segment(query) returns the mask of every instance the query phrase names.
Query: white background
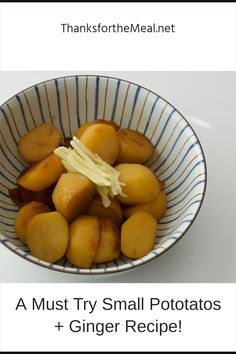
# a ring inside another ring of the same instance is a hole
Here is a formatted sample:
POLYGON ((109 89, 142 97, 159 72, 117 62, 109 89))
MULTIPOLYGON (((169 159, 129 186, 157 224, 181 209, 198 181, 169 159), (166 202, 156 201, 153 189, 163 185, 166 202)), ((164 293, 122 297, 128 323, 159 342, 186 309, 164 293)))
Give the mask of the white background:
POLYGON ((236 5, 232 3, 144 3, 63 3, 31 4, 27 3, 1 4, 1 35, 0 39, 1 47, 1 70, 7 70, 235 70, 235 38, 236 34, 235 27, 236 5), (67 22, 80 25, 87 23, 96 24, 100 22, 104 24, 118 23, 123 24, 138 23, 146 25, 154 23, 176 25, 176 33, 152 34, 135 33, 107 34, 82 34, 74 33, 68 34, 62 33, 61 24, 67 22))
MULTIPOLYGON (((125 282, 236 282, 236 262, 235 251, 236 247, 235 200, 236 193, 235 176, 236 169, 235 162, 236 141, 235 137, 236 127, 236 105, 235 101, 236 73, 232 72, 182 72, 102 72, 105 74, 119 77, 136 82, 158 93, 168 100, 183 113, 195 130, 202 144, 206 157, 208 169, 208 179, 207 190, 204 202, 199 214, 188 232, 178 243, 159 258, 131 272, 109 277, 105 279, 97 277, 91 281, 125 282)), ((22 259, 0 245, 0 256, 1 262, 6 267, 0 267, 0 281, 5 282, 89 282, 92 278, 71 274, 65 274, 42 268, 22 259)), ((60 76, 67 73, 59 72, 23 72, 19 73, 0 73, 0 85, 1 89, 0 98, 1 103, 22 89, 41 80, 60 76)))
POLYGON ((8 284, 3 284, 1 291, 2 302, 1 313, 1 341, 0 350, 25 351, 37 350, 54 351, 109 351, 156 351, 169 350, 178 351, 199 350, 210 351, 235 350, 235 334, 236 330, 235 323, 235 286, 228 284, 213 284, 209 285, 195 284, 144 284, 105 284, 101 287, 94 284, 83 284, 79 286, 75 284, 49 284, 44 287, 40 284, 8 284), (183 300, 220 300, 222 309, 218 311, 183 311, 171 310, 165 311, 157 307, 150 311, 148 305, 150 297, 158 298, 162 300, 183 300), (127 319, 147 323, 156 321, 169 323, 182 321, 181 332, 163 334, 161 338, 157 333, 132 333, 126 334, 122 328, 122 323, 127 319), (116 333, 106 333, 102 336, 90 333, 73 333, 67 328, 71 320, 84 320, 88 322, 121 322, 121 330, 116 333), (102 299, 109 296, 115 300, 136 300, 138 296, 145 296, 145 302, 144 311, 102 311, 102 299), (38 303, 43 296, 48 300, 58 300, 69 299, 69 311, 31 311, 32 297, 36 298, 38 303), (98 301, 99 308, 90 314, 82 309, 78 311, 73 306, 72 297, 81 297, 87 300, 98 301), (19 309, 15 311, 16 306, 21 296, 24 300, 28 310, 19 309), (59 320, 65 326, 59 333, 55 327, 59 320))

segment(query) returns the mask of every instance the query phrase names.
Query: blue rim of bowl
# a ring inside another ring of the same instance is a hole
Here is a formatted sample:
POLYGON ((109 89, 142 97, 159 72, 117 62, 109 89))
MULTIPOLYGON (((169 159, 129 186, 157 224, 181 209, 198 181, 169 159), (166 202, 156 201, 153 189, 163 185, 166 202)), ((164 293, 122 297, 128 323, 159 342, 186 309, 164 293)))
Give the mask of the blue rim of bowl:
MULTIPOLYGON (((81 276, 98 276, 103 275, 120 273, 130 271, 146 264, 156 259, 165 253, 175 245, 179 241, 180 241, 187 232, 194 222, 202 206, 205 197, 207 185, 207 169, 206 158, 200 141, 197 134, 188 121, 179 110, 175 107, 167 100, 160 95, 153 91, 143 86, 133 82, 124 79, 111 76, 92 74, 87 75, 85 74, 80 74, 78 75, 74 74, 72 75, 62 76, 42 81, 28 87, 20 91, 15 94, 5 102, 1 104, 0 108, 14 98, 16 94, 20 94, 26 90, 33 88, 35 85, 39 85, 45 83, 58 79, 58 80, 73 77, 95 77, 108 78, 125 82, 138 86, 144 89, 157 96, 157 95, 176 110, 181 116, 189 126, 192 130, 199 144, 203 157, 203 161, 205 177, 203 193, 201 201, 196 212, 192 221, 188 226, 183 232, 179 238, 173 243, 163 250, 161 253, 157 254, 151 258, 146 260, 141 263, 135 264, 129 268, 113 270, 109 270, 109 268, 96 269, 96 272, 93 272, 94 269, 90 269, 91 272, 87 272, 88 269, 75 268, 74 267, 75 271, 65 269, 57 269, 52 267, 54 264, 45 265, 39 262, 39 260, 30 259, 24 255, 19 254, 19 253, 5 243, 6 240, 0 240, 0 243, 12 252, 23 259, 36 265, 47 269, 66 274, 75 274, 81 276), (75 270, 79 269, 79 273, 75 270), (82 274, 84 270, 86 273, 82 274)), ((58 267, 64 267, 59 265, 58 265, 58 267)))

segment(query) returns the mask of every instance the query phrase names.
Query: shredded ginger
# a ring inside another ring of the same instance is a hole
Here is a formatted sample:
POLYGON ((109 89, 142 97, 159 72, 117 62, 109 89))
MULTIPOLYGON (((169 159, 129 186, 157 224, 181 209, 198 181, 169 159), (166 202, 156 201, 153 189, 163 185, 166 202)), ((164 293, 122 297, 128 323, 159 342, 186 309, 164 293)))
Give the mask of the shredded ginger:
POLYGON ((122 192, 122 188, 125 184, 119 181, 120 172, 111 166, 99 157, 98 154, 94 153, 83 144, 79 139, 74 136, 70 143, 72 148, 60 147, 56 148, 53 152, 57 155, 62 159, 62 163, 67 170, 72 173, 81 173, 95 183, 97 191, 102 198, 102 202, 105 207, 109 207, 111 203, 110 198, 114 198, 114 196, 119 195, 125 196, 126 195, 122 192))

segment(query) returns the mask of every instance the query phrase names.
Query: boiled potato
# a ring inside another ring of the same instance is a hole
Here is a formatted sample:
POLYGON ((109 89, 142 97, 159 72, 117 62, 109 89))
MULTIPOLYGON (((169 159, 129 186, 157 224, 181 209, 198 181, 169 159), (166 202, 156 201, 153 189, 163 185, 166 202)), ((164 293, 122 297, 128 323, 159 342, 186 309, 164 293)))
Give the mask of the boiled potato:
POLYGON ((29 222, 34 216, 38 214, 47 212, 50 210, 47 206, 40 202, 34 201, 32 201, 21 208, 18 213, 15 222, 15 231, 16 233, 23 242, 26 243, 26 234, 27 226, 29 222))
POLYGON ((67 252, 67 259, 74 265, 81 268, 90 268, 99 245, 100 235, 100 228, 99 219, 95 216, 89 215, 85 215, 78 218, 70 225, 69 232, 70 234, 68 247, 67 252))
POLYGON ((157 227, 157 222, 155 218, 147 212, 143 211, 136 211, 126 222, 122 224, 121 231, 121 250, 124 255, 131 258, 136 259, 142 258, 146 255, 152 250, 154 243, 157 227))
POLYGON ((23 187, 29 190, 37 192, 45 189, 57 181, 64 170, 60 157, 54 154, 53 154, 48 157, 34 165, 24 172, 18 179, 18 184, 23 187))
POLYGON ((167 208, 166 195, 164 191, 161 191, 157 196, 155 199, 148 203, 138 205, 125 208, 123 212, 125 217, 127 218, 129 217, 137 211, 140 210, 146 211, 154 217, 155 217, 157 221, 159 221, 165 213, 167 208))
POLYGON ((94 194, 95 190, 95 184, 86 177, 79 173, 63 173, 57 183, 52 195, 52 199, 54 203, 56 210, 60 212, 67 220, 70 224, 77 216, 86 212, 89 206, 94 194))
POLYGON ((75 136, 79 139, 80 139, 85 130, 90 126, 96 124, 105 124, 110 125, 116 130, 120 129, 119 128, 117 124, 113 121, 110 121, 102 119, 96 119, 98 120, 93 120, 85 123, 78 128, 75 133, 75 136))
POLYGON ((150 169, 145 166, 138 164, 128 164, 124 163, 116 166, 116 169, 121 173, 119 178, 121 182, 125 183, 125 185, 122 189, 126 196, 117 195, 118 202, 129 205, 133 205, 147 203, 154 199, 158 195, 160 191, 160 184, 154 173, 150 169))
POLYGON ((88 212, 91 215, 95 215, 100 217, 109 218, 113 220, 119 225, 121 224, 123 215, 122 216, 122 211, 121 207, 119 203, 115 198, 111 199, 111 205, 108 207, 104 207, 100 196, 95 196, 90 205, 88 212))
POLYGON ((119 145, 117 136, 116 131, 112 126, 105 124, 93 124, 86 129, 80 138, 80 141, 93 152, 98 154, 105 162, 112 165, 115 161, 118 155, 119 145))
POLYGON ((46 205, 50 208, 53 208, 54 206, 52 202, 52 194, 54 187, 54 185, 53 185, 42 191, 38 192, 34 192, 24 188, 20 186, 16 188, 10 189, 8 189, 8 192, 11 199, 16 205, 20 207, 20 208, 29 203, 33 201, 41 202, 42 203, 46 205))
POLYGON ((149 139, 139 132, 133 130, 127 129, 121 129, 117 132, 119 143, 119 151, 116 163, 137 163, 141 164, 150 158, 153 152, 153 146, 149 139))
POLYGON ((97 264, 112 261, 120 256, 120 233, 117 227, 115 222, 113 220, 105 218, 101 218, 99 219, 100 225, 100 240, 98 248, 93 259, 93 263, 97 264))
POLYGON ((32 255, 35 257, 50 263, 54 263, 64 256, 67 248, 69 236, 68 224, 61 214, 55 211, 53 212, 44 213, 34 216, 28 224, 27 229, 27 236, 26 241, 32 255))
POLYGON ((61 143, 62 139, 61 134, 55 126, 48 124, 44 123, 37 126, 26 133, 20 138, 18 145, 18 150, 23 159, 29 162, 33 163, 38 162, 44 159, 53 153, 54 149, 58 147, 61 143))

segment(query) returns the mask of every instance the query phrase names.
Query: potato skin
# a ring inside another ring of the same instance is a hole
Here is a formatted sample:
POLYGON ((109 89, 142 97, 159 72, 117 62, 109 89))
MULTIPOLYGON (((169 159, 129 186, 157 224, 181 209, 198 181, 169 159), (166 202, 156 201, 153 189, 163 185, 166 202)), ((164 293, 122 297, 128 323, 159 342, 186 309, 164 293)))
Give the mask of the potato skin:
POLYGON ((94 194, 95 190, 95 184, 86 177, 79 173, 63 173, 60 178, 53 192, 52 197, 56 210, 60 212, 67 220, 70 224, 77 216, 86 213, 94 194))
POLYGON ((47 188, 58 180, 64 170, 60 157, 54 154, 53 154, 48 157, 34 165, 27 170, 19 177, 17 182, 20 186, 32 191, 37 192, 42 191, 47 188))
POLYGON ((160 184, 157 178, 153 172, 148 168, 140 164, 130 164, 124 163, 116 166, 116 168, 120 173, 120 181, 125 183, 125 185, 122 189, 127 196, 125 197, 118 195, 117 197, 118 201, 126 205, 134 205, 147 203, 154 199, 159 193, 161 189, 160 184))
POLYGON ((61 135, 59 131, 55 126, 45 123, 44 123, 37 126, 26 133, 20 138, 18 145, 18 151, 22 158, 27 161, 33 163, 38 162, 44 159, 53 153, 54 149, 58 147, 62 143, 62 139, 61 135))
POLYGON ((108 218, 112 219, 113 220, 119 225, 121 224, 123 216, 122 209, 119 203, 116 199, 112 198, 111 200, 111 204, 110 206, 106 208, 102 203, 101 197, 99 196, 95 196, 92 201, 89 208, 88 213, 91 215, 95 215, 99 217, 108 218))
POLYGON ((95 120, 89 121, 83 124, 76 130, 75 135, 78 139, 80 139, 85 130, 90 126, 96 124, 105 124, 110 125, 116 130, 120 129, 119 128, 117 124, 113 121, 109 121, 104 119, 99 119, 95 120))
POLYGON ((121 250, 123 254, 130 258, 134 259, 138 259, 143 257, 151 251, 153 247, 156 233, 157 226, 157 222, 155 218, 147 212, 143 211, 136 211, 129 219, 122 224, 121 231, 121 250))
POLYGON ((98 154, 104 161, 111 165, 114 163, 118 155, 119 145, 117 136, 116 131, 111 125, 103 124, 93 124, 88 127, 84 132, 80 138, 80 141, 93 152, 98 154))
POLYGON ((34 201, 32 201, 21 208, 18 213, 15 222, 15 231, 17 235, 18 235, 22 242, 26 243, 27 231, 27 226, 31 219, 36 215, 42 213, 49 212, 50 210, 47 206, 40 202, 34 201))
POLYGON ((155 199, 148 203, 128 207, 123 210, 123 213, 126 218, 130 217, 130 216, 136 212, 136 211, 141 210, 145 211, 152 215, 158 221, 163 217, 166 211, 167 206, 166 195, 164 191, 161 191, 157 196, 155 199))
POLYGON ((100 237, 100 226, 98 218, 95 216, 88 215, 84 215, 79 217, 70 225, 69 232, 70 234, 68 247, 66 256, 69 261, 74 265, 80 268, 90 268, 99 245, 100 237))
POLYGON ((112 261, 119 257, 120 253, 120 233, 118 228, 116 225, 115 221, 112 220, 107 218, 99 218, 100 226, 100 240, 99 245, 94 257, 93 262, 93 263, 97 264, 112 261))
POLYGON ((20 207, 20 208, 29 203, 33 201, 36 201, 42 203, 46 205, 50 208, 54 208, 54 206, 52 200, 52 193, 55 186, 53 185, 40 192, 34 192, 24 188, 20 186, 16 188, 10 189, 8 189, 8 193, 10 197, 15 204, 20 207))
POLYGON ((150 140, 141 133, 140 132, 128 129, 120 129, 117 133, 119 144, 119 151, 116 163, 137 163, 141 164, 148 160, 151 156, 153 152, 153 146, 150 140))
POLYGON ((33 256, 40 259, 48 262, 53 263, 57 261, 64 256, 67 248, 69 236, 68 224, 61 214, 57 212, 49 212, 36 215, 32 218, 27 227, 27 239, 26 237, 27 244, 33 256))

